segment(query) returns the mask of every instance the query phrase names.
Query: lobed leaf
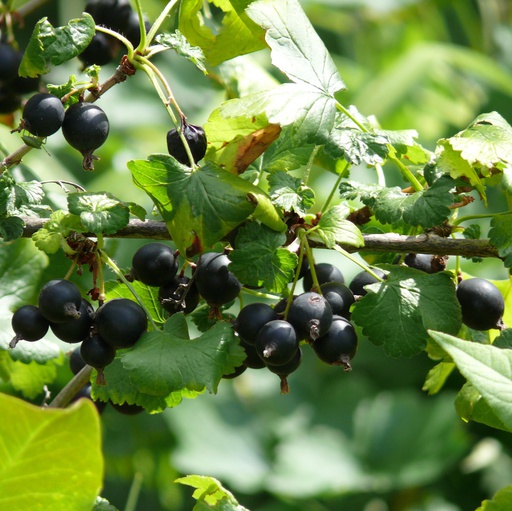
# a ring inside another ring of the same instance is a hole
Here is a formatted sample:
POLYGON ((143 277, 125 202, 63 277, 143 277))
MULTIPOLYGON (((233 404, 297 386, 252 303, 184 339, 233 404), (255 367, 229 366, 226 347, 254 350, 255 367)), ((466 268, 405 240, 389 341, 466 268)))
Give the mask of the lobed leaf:
POLYGON ((312 189, 302 184, 302 179, 294 177, 284 171, 278 171, 271 173, 268 177, 268 181, 270 186, 269 193, 272 200, 275 205, 288 212, 295 212, 301 217, 305 216, 308 210, 313 206, 315 197, 314 193, 312 189))
POLYGON ((492 499, 483 501, 482 504, 476 511, 508 511, 512 506, 512 484, 501 489, 494 495, 492 499))
POLYGON ((360 230, 354 223, 346 219, 351 210, 342 205, 337 205, 324 212, 321 217, 316 230, 312 232, 311 237, 319 237, 325 244, 329 248, 335 248, 336 245, 348 245, 358 247, 364 246, 364 240, 360 230))
POLYGON ((499 256, 503 259, 505 267, 509 268, 512 267, 512 213, 507 213, 493 216, 489 233, 489 242, 498 249, 499 256))

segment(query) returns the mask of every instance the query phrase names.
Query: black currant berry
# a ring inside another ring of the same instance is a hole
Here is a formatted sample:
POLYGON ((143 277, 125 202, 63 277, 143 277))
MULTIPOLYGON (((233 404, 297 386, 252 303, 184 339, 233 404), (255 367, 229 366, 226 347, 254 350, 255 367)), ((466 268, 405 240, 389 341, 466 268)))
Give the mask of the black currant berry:
MULTIPOLYGON (((182 127, 183 134, 188 143, 192 155, 195 162, 196 163, 204 157, 207 147, 207 141, 205 133, 202 127, 183 122, 182 127)), ((182 164, 190 166, 190 161, 184 145, 179 133, 175 128, 167 132, 167 145, 169 154, 182 164)))
POLYGON ((91 41, 82 53, 78 55, 79 60, 87 67, 93 65, 103 66, 111 62, 115 54, 113 38, 105 33, 97 32, 93 37, 91 41))
POLYGON ((157 287, 162 286, 173 279, 178 270, 178 260, 171 247, 163 243, 153 242, 140 247, 135 253, 132 259, 132 272, 135 279, 149 286, 157 287))
POLYGON ((200 300, 200 296, 194 281, 187 277, 176 275, 172 280, 159 288, 158 295, 159 300, 163 308, 172 315, 177 312, 183 312, 189 314, 195 310, 200 300))
POLYGON ((298 339, 303 340, 314 341, 326 333, 331 325, 333 314, 330 306, 326 299, 317 293, 312 292, 308 292, 300 295, 294 299, 290 307, 287 319, 293 326, 296 330, 298 339))
POLYGON ((404 264, 409 267, 414 268, 429 274, 437 273, 446 269, 447 256, 440 256, 428 254, 424 254, 408 253, 404 259, 404 264))
POLYGON ((14 112, 20 108, 22 103, 22 99, 20 95, 15 91, 9 87, 0 85, 0 114, 9 114, 14 112))
POLYGON ((91 15, 97 25, 103 25, 118 32, 123 32, 129 22, 130 15, 133 13, 129 0, 89 0, 86 4, 85 11, 91 15))
POLYGON ((80 349, 80 355, 85 363, 93 367, 99 372, 96 381, 97 385, 102 385, 107 384, 102 370, 115 359, 116 350, 112 345, 108 343, 98 335, 93 335, 83 340, 80 349))
POLYGON ((267 363, 267 368, 273 373, 278 375, 281 380, 281 394, 289 394, 289 387, 287 377, 298 369, 301 363, 302 359, 302 349, 299 347, 294 356, 290 361, 285 364, 276 366, 267 363))
POLYGON ((110 403, 113 409, 120 413, 124 415, 136 415, 141 413, 144 411, 144 407, 134 404, 122 403, 124 404, 116 404, 110 401, 110 403))
MULTIPOLYGON (((349 283, 349 288, 355 296, 363 296, 367 294, 365 286, 379 282, 378 280, 369 273, 363 270, 354 276, 350 284, 349 283)), ((381 270, 377 268, 373 268, 372 271, 378 276, 383 279, 386 279, 386 274, 381 270)))
POLYGON ((62 128, 63 135, 68 143, 82 154, 84 158, 82 167, 86 170, 93 170, 93 160, 98 158, 93 155, 93 151, 101 146, 107 139, 109 132, 109 121, 104 111, 98 106, 94 104, 85 102, 78 102, 69 107, 66 111, 62 128))
POLYGON ((354 295, 346 285, 338 282, 328 282, 321 285, 320 288, 322 295, 327 301, 331 307, 332 313, 335 315, 340 315, 350 320, 350 307, 355 301, 354 295))
MULTIPOLYGON (((344 283, 344 278, 340 270, 333 265, 329 263, 320 263, 313 266, 315 270, 319 285, 321 285, 327 282, 335 282, 344 283)), ((304 274, 303 286, 305 291, 310 291, 313 286, 313 281, 310 267, 304 274)))
MULTIPOLYGON (((122 33, 132 44, 135 48, 139 45, 140 41, 140 27, 138 14, 133 10, 130 16, 126 25, 122 31, 122 33)), ((148 21, 145 21, 146 34, 152 26, 148 21)))
POLYGON ((18 94, 25 94, 38 91, 41 83, 41 77, 25 77, 17 76, 15 80, 9 83, 9 87, 18 94))
POLYGON ((65 110, 60 99, 55 95, 47 93, 37 93, 30 98, 25 105, 23 111, 22 127, 35 136, 46 137, 56 133, 61 127, 64 120, 65 110))
POLYGON ((253 369, 261 369, 267 366, 258 353, 254 345, 246 343, 243 339, 240 339, 240 345, 244 350, 246 354, 246 358, 243 362, 243 366, 253 369))
POLYGON ((234 329, 244 341, 250 344, 254 344, 258 332, 261 327, 270 321, 278 319, 277 313, 275 311, 270 305, 263 303, 251 303, 241 309, 234 324, 234 329))
POLYGON ((354 326, 343 317, 335 316, 327 333, 323 336, 317 339, 312 345, 315 352, 320 359, 324 362, 331 365, 342 365, 346 372, 351 370, 350 360, 355 356, 358 345, 358 339, 354 326))
POLYGON ((55 279, 46 283, 41 290, 39 296, 39 307, 42 313, 50 322, 57 323, 61 323, 72 319, 80 318, 80 310, 82 299, 80 291, 76 285, 68 280, 60 279, 55 279))
POLYGON ((504 311, 505 305, 503 296, 495 285, 485 279, 479 278, 470 278, 462 281, 457 288, 456 295, 461 307, 463 323, 472 329, 481 331, 488 330, 492 328, 501 328, 503 325, 502 318, 504 311))
POLYGON ((48 321, 37 306, 31 305, 24 305, 15 311, 11 319, 11 323, 15 336, 10 342, 9 347, 14 348, 19 341, 22 340, 34 342, 43 338, 46 334, 50 325, 48 321))
POLYGON ((85 299, 82 298, 79 311, 80 313, 80 317, 72 319, 59 323, 51 323, 50 326, 56 337, 65 342, 70 343, 77 343, 82 341, 89 336, 94 320, 94 310, 90 303, 85 299))
POLYGON ((87 365, 82 358, 80 353, 81 347, 79 346, 72 350, 69 354, 69 364, 71 372, 75 375, 77 374, 87 365))
POLYGON ((141 336, 147 329, 147 318, 143 309, 138 304, 131 300, 123 298, 117 298, 109 301, 104 304, 96 311, 95 324, 98 334, 109 344, 116 349, 123 348, 128 348, 134 345, 141 336))
POLYGON ((195 273, 195 282, 200 295, 204 298, 209 305, 216 306, 221 306, 231 301, 237 297, 241 291, 242 285, 236 277, 228 268, 230 261, 227 255, 220 253, 207 253, 202 255, 195 273))
POLYGON ((17 50, 16 50, 10 45, 6 43, 0 43, 0 84, 8 84, 14 81, 18 76, 18 69, 21 62, 22 54, 17 50))
POLYGON ((255 345, 256 351, 262 360, 268 365, 282 365, 287 363, 294 357, 299 346, 299 344, 294 327, 289 322, 282 320, 274 320, 267 323, 260 329, 256 338, 255 345))
POLYGON ((236 367, 234 371, 230 373, 226 374, 225 374, 221 377, 224 379, 233 379, 241 375, 248 368, 247 366, 242 364, 242 365, 236 367))

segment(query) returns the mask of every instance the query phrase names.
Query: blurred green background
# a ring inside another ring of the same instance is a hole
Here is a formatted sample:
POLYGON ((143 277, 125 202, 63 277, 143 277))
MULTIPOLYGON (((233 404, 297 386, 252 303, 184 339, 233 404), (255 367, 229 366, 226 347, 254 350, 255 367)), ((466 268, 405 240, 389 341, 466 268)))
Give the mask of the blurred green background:
MULTIPOLYGON (((301 368, 290 377, 291 394, 280 396, 278 377, 265 371, 249 370, 237 379, 222 381, 217 396, 204 395, 158 415, 122 416, 109 407, 102 414, 106 468, 104 496, 122 510, 133 482, 142 484, 136 511, 187 511, 193 508, 191 490, 172 483, 176 477, 192 473, 217 477, 250 511, 471 511, 500 488, 512 482, 512 449, 509 435, 477 424, 465 424, 456 416, 453 400, 464 379, 454 374, 441 394, 430 398, 421 389, 432 362, 424 355, 409 359, 391 359, 361 336, 359 350, 351 374, 322 364, 307 349, 301 368)), ((332 55, 349 90, 340 97, 345 106, 353 104, 366 115, 374 115, 385 129, 417 129, 420 142, 432 150, 438 138, 455 134, 481 113, 496 110, 512 124, 512 3, 508 0, 301 0, 302 5, 332 55)), ((99 100, 112 122, 109 141, 100 151, 95 173, 83 173, 79 156, 57 134, 48 141, 48 155, 31 153, 25 162, 39 179, 68 179, 82 184, 90 191, 108 190, 126 201, 136 201, 151 210, 149 199, 133 186, 125 162, 156 152, 166 152, 165 133, 172 127, 165 111, 144 76, 135 76, 99 100)), ((189 63, 167 53, 157 59, 190 123, 203 124, 211 111, 225 99, 225 94, 189 63)), ((58 1, 36 11, 26 25, 46 15, 57 26, 78 15, 86 2, 58 1)), ((142 242, 135 240, 110 240, 107 249, 121 267, 129 267, 132 254, 142 242)), ((489 278, 508 278, 507 272, 493 260, 479 265, 465 261, 462 269, 489 278)), ((335 177, 316 168, 311 185, 319 197, 327 195, 335 177)), ((349 282, 359 267, 325 251, 317 251, 317 259, 337 263, 349 282)), ((71 73, 80 74, 78 61, 52 72, 47 81, 62 84, 71 73)), ((17 147, 20 140, 1 125, 0 140, 9 152, 17 147)), ((149 20, 153 20, 165 2, 144 0, 149 20)), ((52 184, 47 189, 56 206, 65 199, 60 190, 52 184)), ((499 193, 490 191, 490 209, 503 207, 499 193)), ((56 389, 70 379, 70 372, 63 366, 56 389)), ((106 66, 101 75, 106 78, 113 67, 106 66)))

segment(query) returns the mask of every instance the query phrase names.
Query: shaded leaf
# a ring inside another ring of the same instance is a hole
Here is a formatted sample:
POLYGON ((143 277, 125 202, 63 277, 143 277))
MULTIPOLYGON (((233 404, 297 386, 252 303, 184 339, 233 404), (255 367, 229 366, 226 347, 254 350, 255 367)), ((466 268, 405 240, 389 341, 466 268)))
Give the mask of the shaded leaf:
POLYGON ((171 34, 158 34, 155 39, 155 42, 160 45, 173 49, 180 55, 188 59, 200 70, 204 73, 208 74, 204 65, 205 56, 201 48, 191 45, 179 30, 177 30, 171 34))
POLYGON ((315 195, 312 189, 302 184, 302 180, 291 175, 284 171, 272 172, 268 177, 268 181, 270 186, 269 193, 272 200, 275 205, 288 212, 295 212, 301 217, 305 216, 307 212, 314 204, 315 195))

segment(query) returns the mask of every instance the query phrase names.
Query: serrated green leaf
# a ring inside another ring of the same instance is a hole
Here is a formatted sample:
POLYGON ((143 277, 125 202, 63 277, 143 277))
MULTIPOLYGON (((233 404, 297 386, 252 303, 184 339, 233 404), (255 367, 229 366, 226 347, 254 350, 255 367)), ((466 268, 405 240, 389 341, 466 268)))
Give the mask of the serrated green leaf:
POLYGON ((495 338, 493 342, 492 341, 493 346, 498 347, 504 349, 512 349, 512 328, 507 328, 501 331, 498 337, 495 338))
POLYGON ((452 372, 456 365, 452 362, 448 362, 442 361, 434 366, 428 373, 424 384, 421 390, 427 391, 429 395, 434 395, 438 393, 443 387, 447 379, 452 372))
POLYGON ((253 285, 263 284, 268 291, 278 293, 282 292, 293 279, 294 274, 298 259, 296 255, 283 247, 286 241, 286 235, 271 230, 266 227, 255 222, 250 222, 240 229, 235 242, 235 250, 228 255, 231 261, 229 268, 244 284, 253 285))
POLYGON ((351 211, 345 206, 341 205, 337 205, 324 212, 321 217, 316 229, 310 235, 314 237, 318 236, 328 248, 333 248, 337 245, 343 244, 358 247, 364 246, 364 240, 360 230, 354 223, 345 219, 351 211))
POLYGON ((66 409, 44 408, 30 404, 14 397, 0 394, 0 438, 10 440, 0 442, 0 508, 12 511, 26 511, 34 508, 34 502, 40 510, 65 511, 90 511, 102 486, 104 467, 101 445, 101 432, 99 416, 93 404, 87 400, 80 400, 75 404, 66 409))
POLYGON ((205 56, 201 48, 191 45, 180 31, 176 30, 173 34, 158 34, 154 40, 158 44, 174 50, 180 55, 188 59, 201 71, 205 74, 207 74, 206 68, 204 64, 205 56))
POLYGON ((21 237, 23 233, 23 229, 25 225, 24 220, 18 217, 14 216, 10 216, 6 217, 0 217, 0 236, 4 242, 8 242, 13 241, 21 237))
POLYGON ((43 227, 33 234, 32 239, 38 249, 48 254, 54 254, 61 248, 64 240, 72 231, 81 232, 87 231, 82 224, 79 216, 67 213, 62 210, 58 210, 51 214, 50 219, 44 223, 43 227))
POLYGON ((505 213, 507 214, 495 215, 491 221, 491 227, 489 231, 489 240, 492 245, 498 249, 498 254, 503 260, 506 267, 508 268, 512 267, 512 213, 505 213))
POLYGON ((510 485, 504 488, 503 488, 496 493, 491 500, 484 500, 481 506, 475 511, 509 511, 512 507, 512 485, 510 485))
POLYGON ((128 225, 129 221, 130 209, 124 202, 120 201, 111 194, 107 192, 98 193, 90 192, 78 192, 68 194, 67 199, 69 212, 79 217, 81 222, 85 229, 95 234, 113 234, 128 225))
POLYGON ((294 212, 302 217, 306 215, 308 210, 313 206, 315 198, 314 191, 310 188, 303 185, 301 179, 292 176, 283 170, 271 173, 268 177, 268 181, 270 186, 269 194, 274 204, 279 207, 288 212, 294 212))
POLYGON ((351 318, 360 327, 371 342, 378 346, 382 346, 389 356, 414 356, 426 348, 428 336, 427 330, 436 325, 436 329, 451 333, 457 333, 461 325, 461 317, 460 306, 455 295, 455 286, 449 274, 444 272, 429 274, 410 268, 387 265, 382 268, 389 272, 385 281, 365 287, 368 293, 356 303, 351 318))
MULTIPOLYGON (((206 332, 215 325, 218 321, 218 319, 211 316, 209 307, 199 307, 195 310, 188 316, 192 321, 197 328, 198 332, 206 332)), ((233 306, 234 300, 225 304, 220 307, 220 312, 224 321, 229 321, 233 322, 237 317, 233 314, 226 312, 228 310, 233 306)))
POLYGON ((95 33, 95 22, 90 14, 84 13, 83 17, 71 20, 66 26, 54 28, 46 17, 37 22, 22 59, 19 70, 20 77, 35 77, 49 72, 52 66, 57 66, 82 53, 89 44, 95 33))
POLYGON ((234 57, 263 49, 265 46, 262 29, 249 19, 245 10, 247 6, 252 0, 216 0, 214 4, 223 11, 224 15, 221 26, 216 28, 216 34, 205 24, 201 11, 203 4, 203 0, 183 0, 180 5, 178 28, 191 44, 201 48, 210 66, 215 66, 234 57))
POLYGON ((166 396, 172 393, 187 390, 194 392, 202 392, 205 388, 211 393, 216 393, 219 382, 224 374, 233 371, 236 366, 240 365, 245 357, 243 349, 238 346, 231 324, 226 322, 218 322, 208 331, 196 339, 180 338, 180 328, 174 330, 171 325, 184 321, 183 315, 179 313, 172 316, 168 321, 171 326, 162 331, 148 332, 140 338, 134 348, 122 354, 121 361, 123 366, 129 374, 130 380, 139 392, 155 396, 166 396))
POLYGON ((399 156, 406 156, 408 161, 414 164, 425 164, 429 162, 432 156, 431 152, 421 146, 416 140, 418 138, 418 134, 416 130, 381 130, 379 129, 375 132, 383 135, 388 139, 390 144, 399 156))
POLYGON ((212 246, 254 213, 261 221, 275 230, 283 231, 287 228, 269 199, 261 189, 211 163, 195 171, 178 163, 172 157, 165 155, 152 155, 146 160, 137 160, 128 162, 135 184, 145 191, 151 198, 161 214, 177 247, 183 255, 189 257, 212 246))
POLYGON ((463 375, 483 397, 493 412, 503 423, 507 430, 512 431, 512 351, 495 347, 491 345, 485 345, 457 338, 439 331, 429 331, 430 335, 452 358, 463 375))

